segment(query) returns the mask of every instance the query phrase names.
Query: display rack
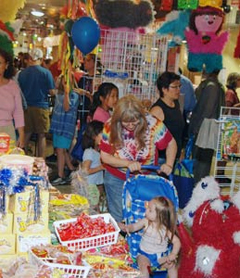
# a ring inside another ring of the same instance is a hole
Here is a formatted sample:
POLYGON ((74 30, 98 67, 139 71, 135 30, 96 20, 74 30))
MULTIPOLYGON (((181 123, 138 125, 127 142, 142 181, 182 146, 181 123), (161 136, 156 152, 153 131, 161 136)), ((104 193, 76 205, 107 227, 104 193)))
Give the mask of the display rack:
MULTIPOLYGON (((240 190, 240 167, 239 169, 240 161, 240 108, 221 107, 221 111, 219 121, 218 140, 216 152, 216 157, 214 167, 214 175, 219 184, 222 188, 226 187, 230 187, 230 196, 232 196, 235 190, 240 190)), ((223 195, 226 191, 222 190, 223 195)))
POLYGON ((101 29, 101 39, 100 43, 101 47, 98 47, 97 54, 97 60, 101 61, 102 67, 100 71, 98 70, 96 62, 96 73, 94 77, 94 91, 103 82, 113 82, 119 89, 119 97, 130 93, 135 95, 142 100, 147 99, 154 102, 158 97, 158 93, 156 91, 156 80, 160 72, 166 71, 168 43, 167 37, 156 34, 141 34, 136 31, 130 31, 130 29, 124 28, 119 30, 119 29, 101 29))

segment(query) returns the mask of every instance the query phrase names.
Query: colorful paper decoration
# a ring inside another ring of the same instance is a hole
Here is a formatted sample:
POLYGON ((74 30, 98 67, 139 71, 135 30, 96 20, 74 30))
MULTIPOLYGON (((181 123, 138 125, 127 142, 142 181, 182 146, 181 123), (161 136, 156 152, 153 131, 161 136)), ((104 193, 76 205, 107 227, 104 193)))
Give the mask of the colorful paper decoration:
POLYGON ((198 5, 198 0, 178 0, 178 9, 196 9, 198 5))
POLYGON ((14 21, 17 13, 20 8, 23 8, 26 1, 27 0, 1 0, 0 7, 1 7, 0 12, 0 18, 3 22, 14 21))
POLYGON ((13 48, 12 41, 14 40, 13 31, 15 31, 11 27, 9 23, 6 23, 6 24, 0 20, 0 45, 1 49, 2 49, 7 52, 13 55, 13 48))
POLYGON ((199 5, 200 7, 209 6, 219 8, 222 6, 222 0, 199 0, 199 5))
POLYGON ((158 8, 162 11, 171 11, 172 9, 173 4, 173 0, 163 0, 161 4, 160 3, 160 8, 158 8))
POLYGON ((205 69, 207 73, 211 73, 217 70, 222 70, 222 52, 225 45, 228 39, 228 31, 221 32, 222 25, 224 18, 224 14, 222 10, 218 8, 207 6, 209 7, 200 7, 192 11, 191 14, 189 28, 185 32, 188 48, 189 55, 188 56, 188 70, 193 71, 199 72, 203 70, 203 66, 205 65, 205 69))
POLYGON ((172 37, 171 41, 169 43, 169 47, 173 47, 177 45, 181 45, 183 40, 185 39, 185 35, 184 33, 189 24, 190 13, 191 13, 190 9, 186 9, 188 10, 179 11, 175 10, 167 14, 165 21, 162 25, 157 31, 158 34, 163 35, 171 35, 172 37))

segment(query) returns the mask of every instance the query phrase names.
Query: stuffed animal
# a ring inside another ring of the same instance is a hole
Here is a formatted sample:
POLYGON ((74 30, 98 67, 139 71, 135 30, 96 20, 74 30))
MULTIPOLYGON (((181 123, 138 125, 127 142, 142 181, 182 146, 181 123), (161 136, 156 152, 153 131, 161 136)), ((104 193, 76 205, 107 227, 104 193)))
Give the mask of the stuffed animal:
POLYGON ((204 64, 206 73, 212 73, 218 70, 222 70, 222 52, 225 45, 228 39, 228 32, 220 32, 221 30, 224 18, 224 14, 222 10, 214 7, 207 6, 205 7, 200 7, 196 9, 191 12, 189 28, 186 29, 185 34, 188 46, 188 69, 191 71, 197 71, 199 72, 203 70, 204 64))
POLYGON ((185 39, 185 35, 184 32, 186 28, 189 24, 190 13, 189 9, 184 11, 173 11, 169 13, 166 17, 166 19, 162 26, 157 30, 157 33, 161 35, 170 34, 172 35, 172 39, 170 43, 169 42, 169 47, 173 47, 177 45, 181 45, 183 40, 185 39))
POLYGON ((179 233, 182 245, 181 257, 178 278, 184 278, 188 277, 195 278, 223 278, 227 277, 236 278, 240 278, 240 191, 231 198, 221 196, 219 186, 213 177, 206 177, 199 182, 193 191, 192 197, 187 205, 184 209, 183 215, 183 219, 188 227, 188 229, 181 223, 179 227, 179 233), (191 236, 188 231, 191 228, 191 236))

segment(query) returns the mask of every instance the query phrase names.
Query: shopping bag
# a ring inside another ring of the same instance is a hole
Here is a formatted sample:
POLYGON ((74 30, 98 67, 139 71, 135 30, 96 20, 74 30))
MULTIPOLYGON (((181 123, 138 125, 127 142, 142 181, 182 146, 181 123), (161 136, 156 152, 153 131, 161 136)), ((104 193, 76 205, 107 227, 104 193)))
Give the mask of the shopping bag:
POLYGON ((194 182, 193 170, 194 160, 190 158, 192 154, 192 150, 194 142, 194 138, 190 137, 185 149, 185 158, 182 160, 177 162, 175 165, 173 173, 173 182, 176 188, 178 193, 179 203, 179 208, 184 208, 188 202, 192 195, 192 193, 194 186, 195 180, 194 182))
POLYGON ((79 132, 78 131, 77 141, 71 153, 71 156, 75 159, 79 161, 82 161, 82 159, 84 151, 82 147, 82 140, 83 134, 86 128, 86 124, 81 126, 79 132))

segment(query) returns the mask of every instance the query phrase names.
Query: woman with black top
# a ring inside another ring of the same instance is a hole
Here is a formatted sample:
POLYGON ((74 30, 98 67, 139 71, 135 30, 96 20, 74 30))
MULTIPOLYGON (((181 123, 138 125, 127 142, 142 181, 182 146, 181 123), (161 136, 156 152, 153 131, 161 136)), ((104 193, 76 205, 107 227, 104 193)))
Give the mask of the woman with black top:
MULTIPOLYGON (((159 119, 164 123, 171 133, 176 141, 177 145, 177 153, 176 158, 179 158, 181 154, 183 138, 183 132, 185 124, 178 100, 180 95, 180 89, 181 85, 180 80, 180 76, 172 72, 166 72, 160 74, 157 80, 157 87, 159 91, 160 96, 158 100, 154 103, 150 111, 150 113, 159 119)), ((165 153, 161 152, 159 154, 159 158, 165 158, 165 153)))

